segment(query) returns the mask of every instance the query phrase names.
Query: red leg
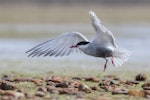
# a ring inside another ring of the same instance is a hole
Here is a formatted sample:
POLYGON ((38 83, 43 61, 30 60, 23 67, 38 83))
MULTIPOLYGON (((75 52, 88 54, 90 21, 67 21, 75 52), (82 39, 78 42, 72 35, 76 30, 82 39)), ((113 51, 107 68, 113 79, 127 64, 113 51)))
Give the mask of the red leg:
POLYGON ((112 59, 111 59, 113 66, 115 66, 113 56, 112 54, 112 59))
POLYGON ((106 61, 104 65, 104 71, 105 71, 107 67, 107 63, 109 61, 105 58, 106 61))

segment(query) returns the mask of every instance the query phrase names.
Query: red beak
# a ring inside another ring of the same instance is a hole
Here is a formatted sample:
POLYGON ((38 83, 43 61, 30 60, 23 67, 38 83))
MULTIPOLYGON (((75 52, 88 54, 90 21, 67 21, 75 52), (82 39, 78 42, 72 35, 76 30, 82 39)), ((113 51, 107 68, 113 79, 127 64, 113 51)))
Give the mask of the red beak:
POLYGON ((75 46, 71 46, 70 48, 76 48, 77 46, 76 44, 75 46))

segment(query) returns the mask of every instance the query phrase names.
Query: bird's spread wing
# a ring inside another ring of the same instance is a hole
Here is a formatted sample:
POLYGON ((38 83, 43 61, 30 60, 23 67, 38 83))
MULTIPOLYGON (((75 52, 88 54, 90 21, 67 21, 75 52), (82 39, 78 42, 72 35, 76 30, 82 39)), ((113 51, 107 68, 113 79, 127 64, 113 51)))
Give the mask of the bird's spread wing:
POLYGON ((31 57, 38 56, 63 56, 68 55, 73 52, 78 51, 76 52, 80 51, 79 49, 75 48, 69 48, 74 45, 75 45, 79 42, 84 41, 88 41, 81 33, 77 32, 69 32, 65 33, 53 39, 47 41, 41 44, 40 44, 26 52, 27 53, 29 53, 28 57, 29 56, 33 56, 31 57))
POLYGON ((96 32, 96 36, 94 40, 92 41, 96 42, 107 43, 111 44, 115 47, 117 47, 115 43, 115 40, 113 35, 111 31, 109 31, 106 27, 102 25, 100 20, 93 11, 90 11, 89 13, 91 16, 91 22, 96 32))

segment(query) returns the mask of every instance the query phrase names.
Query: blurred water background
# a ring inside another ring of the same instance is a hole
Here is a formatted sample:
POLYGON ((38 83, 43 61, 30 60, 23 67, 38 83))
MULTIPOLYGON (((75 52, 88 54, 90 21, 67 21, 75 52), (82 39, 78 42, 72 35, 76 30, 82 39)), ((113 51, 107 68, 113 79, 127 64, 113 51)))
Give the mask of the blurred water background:
POLYGON ((125 48, 133 52, 128 61, 122 67, 116 68, 110 64, 108 70, 111 71, 138 71, 145 72, 150 70, 150 64, 149 60, 150 56, 150 11, 150 1, 148 0, 91 0, 42 0, 12 0, 0 0, 0 63, 1 73, 17 71, 28 72, 47 72, 47 70, 51 70, 55 72, 68 71, 68 68, 75 69, 79 69, 79 71, 86 71, 95 70, 102 71, 104 62, 104 60, 100 58, 96 58, 92 57, 82 54, 73 54, 67 57, 57 57, 59 58, 52 57, 28 58, 25 53, 26 51, 40 43, 57 36, 63 33, 73 31, 77 31, 83 33, 91 41, 95 33, 90 22, 90 18, 88 14, 88 10, 94 10, 105 26, 113 33, 116 38, 116 42, 121 48, 125 48))

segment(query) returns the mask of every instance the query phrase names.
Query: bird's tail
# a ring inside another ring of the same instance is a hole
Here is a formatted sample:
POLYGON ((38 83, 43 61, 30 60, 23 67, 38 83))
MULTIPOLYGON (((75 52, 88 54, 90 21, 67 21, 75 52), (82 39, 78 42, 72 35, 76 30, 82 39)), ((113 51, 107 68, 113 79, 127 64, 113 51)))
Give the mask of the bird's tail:
POLYGON ((116 48, 113 54, 114 60, 113 58, 114 62, 114 65, 117 66, 121 66, 124 62, 128 60, 128 58, 131 54, 131 52, 125 49, 116 48))

